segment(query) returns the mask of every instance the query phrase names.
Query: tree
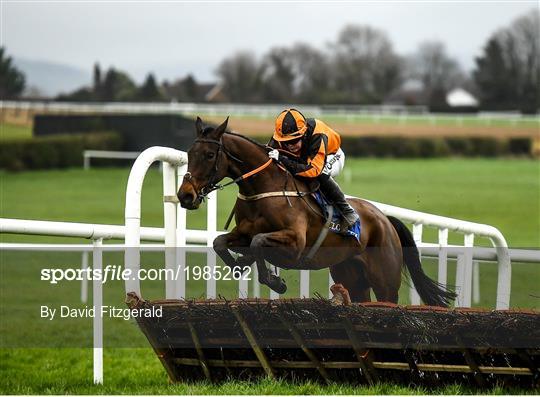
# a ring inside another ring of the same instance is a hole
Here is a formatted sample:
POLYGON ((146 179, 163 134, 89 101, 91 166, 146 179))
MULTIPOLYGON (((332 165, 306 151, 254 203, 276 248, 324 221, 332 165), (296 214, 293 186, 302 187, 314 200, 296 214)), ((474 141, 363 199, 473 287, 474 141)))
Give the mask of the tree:
POLYGON ((101 70, 99 65, 97 62, 94 64, 93 77, 93 86, 94 100, 101 100, 102 94, 101 70))
POLYGON ((451 58, 446 52, 445 46, 442 42, 434 41, 430 41, 421 43, 417 52, 408 59, 408 69, 407 73, 409 77, 417 79, 421 81, 423 86, 424 95, 428 100, 430 107, 439 109, 446 106, 446 95, 449 90, 465 82, 465 78, 457 61, 451 58))
POLYGON ((330 77, 331 79, 330 65, 328 60, 322 52, 304 43, 298 43, 292 47, 292 60, 295 77, 294 84, 294 88, 297 101, 301 103, 315 103, 328 102, 334 94, 331 92, 330 77))
POLYGON ((264 56, 262 65, 263 81, 263 96, 265 101, 280 102, 292 102, 311 103, 324 102, 329 89, 330 74, 328 61, 322 53, 307 44, 298 43, 290 47, 281 47, 272 49, 264 56))
POLYGON ((399 86, 401 79, 401 60, 394 52, 391 42, 383 31, 367 26, 348 25, 339 33, 337 42, 333 44, 333 69, 335 88, 342 93, 344 101, 354 103, 380 103, 392 91, 399 86))
POLYGON ((94 91, 87 87, 82 87, 70 93, 66 94, 59 94, 55 99, 56 101, 65 102, 90 102, 96 100, 94 91))
POLYGON ((0 99, 8 99, 15 98, 21 95, 25 87, 25 75, 13 65, 12 57, 7 56, 4 47, 0 47, 0 99))
POLYGON ((223 60, 217 68, 217 74, 221 81, 225 95, 233 102, 258 102, 262 100, 260 92, 262 79, 262 68, 254 54, 247 52, 240 52, 223 60))
POLYGON ((480 93, 483 108, 496 110, 505 109, 520 109, 524 112, 532 113, 537 112, 540 107, 540 94, 539 90, 540 78, 540 18, 536 9, 518 18, 508 27, 495 32, 489 39, 484 48, 482 53, 476 60, 476 68, 474 72, 474 78, 480 93))
POLYGON ((488 109, 498 110, 499 109, 511 108, 513 104, 516 104, 518 99, 518 90, 514 83, 510 68, 505 60, 501 44, 495 37, 488 40, 484 50, 484 54, 476 59, 476 69, 473 74, 476 84, 480 91, 482 106, 488 109))
POLYGON ((263 58, 261 67, 262 75, 262 94, 265 101, 276 102, 290 102, 295 94, 295 70, 293 50, 285 47, 278 47, 270 50, 263 58))
POLYGON ((199 96, 199 87, 194 77, 190 74, 181 82, 181 83, 184 94, 186 99, 190 101, 197 101, 199 96))
POLYGON ((110 68, 105 75, 102 84, 102 96, 101 100, 108 101, 130 101, 136 99, 137 87, 131 78, 126 73, 110 68))
POLYGON ((197 82, 193 76, 191 74, 170 84, 165 81, 162 85, 162 89, 168 100, 183 101, 188 101, 195 102, 201 100, 199 93, 199 86, 197 82))
POLYGON ((149 73, 146 78, 144 82, 138 91, 138 99, 142 101, 156 101, 163 100, 163 97, 159 90, 154 77, 152 73, 149 73))

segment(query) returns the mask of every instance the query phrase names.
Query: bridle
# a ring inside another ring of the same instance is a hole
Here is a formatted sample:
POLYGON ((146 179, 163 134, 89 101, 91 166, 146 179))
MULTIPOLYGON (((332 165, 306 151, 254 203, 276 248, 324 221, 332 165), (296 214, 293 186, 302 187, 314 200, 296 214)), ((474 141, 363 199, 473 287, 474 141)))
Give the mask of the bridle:
POLYGON ((213 168, 213 172, 208 183, 197 191, 193 182, 191 173, 187 172, 184 176, 184 180, 190 183, 193 189, 197 194, 199 201, 203 201, 210 193, 216 190, 221 190, 228 186, 248 178, 260 172, 270 165, 274 160, 270 159, 262 165, 224 184, 219 184, 215 183, 218 174, 222 151, 227 156, 239 163, 243 163, 243 161, 232 154, 228 151, 223 142, 221 136, 219 140, 204 138, 197 138, 193 143, 208 143, 218 145, 218 150, 216 154, 216 157, 213 168))

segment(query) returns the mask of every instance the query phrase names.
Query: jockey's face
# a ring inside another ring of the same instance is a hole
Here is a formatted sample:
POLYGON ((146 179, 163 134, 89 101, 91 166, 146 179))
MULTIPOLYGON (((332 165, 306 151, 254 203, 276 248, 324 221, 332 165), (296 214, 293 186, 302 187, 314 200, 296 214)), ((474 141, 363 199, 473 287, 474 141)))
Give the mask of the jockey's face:
POLYGON ((293 140, 284 142, 285 149, 290 152, 296 155, 298 155, 299 154, 302 147, 302 139, 295 139, 297 140, 293 140))

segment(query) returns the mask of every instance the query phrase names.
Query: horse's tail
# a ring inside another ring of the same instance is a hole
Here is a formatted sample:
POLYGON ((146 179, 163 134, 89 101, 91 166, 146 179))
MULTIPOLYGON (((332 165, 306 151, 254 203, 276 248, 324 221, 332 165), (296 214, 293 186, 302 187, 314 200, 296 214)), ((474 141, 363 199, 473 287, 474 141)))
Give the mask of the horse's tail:
POLYGON ((389 215, 388 218, 397 232, 403 249, 403 259, 416 289, 422 301, 428 305, 448 307, 452 300, 456 299, 456 294, 437 282, 429 278, 424 272, 421 265, 419 252, 412 234, 406 226, 398 219, 389 215))

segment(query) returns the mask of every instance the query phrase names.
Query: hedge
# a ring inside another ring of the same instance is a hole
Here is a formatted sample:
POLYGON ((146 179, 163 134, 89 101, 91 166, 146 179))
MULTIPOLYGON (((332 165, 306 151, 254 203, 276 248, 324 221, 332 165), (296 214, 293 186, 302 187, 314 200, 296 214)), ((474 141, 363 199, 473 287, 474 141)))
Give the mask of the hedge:
POLYGON ((419 138, 397 137, 350 137, 344 136, 342 140, 342 148, 348 156, 357 157, 394 157, 419 158, 455 156, 476 157, 521 156, 531 156, 532 143, 530 138, 512 138, 508 139, 486 138, 419 138))
MULTIPOLYGON (((342 140, 342 148, 349 157, 382 157, 421 158, 454 156, 477 157, 520 156, 531 156, 532 140, 527 138, 498 139, 494 138, 415 138, 393 137, 350 137, 344 136, 342 140)), ((106 150, 123 150, 123 137, 115 132, 92 133, 61 135, 54 135, 25 140, 1 141, 0 146, 0 168, 15 171, 29 169, 61 168, 82 166, 83 162, 82 152, 87 149, 106 150)), ((263 143, 267 142, 266 138, 263 143)))
MULTIPOLYGON (((348 157, 385 157, 408 158, 449 157, 451 156, 476 157, 519 156, 532 156, 532 138, 512 138, 508 139, 468 137, 446 138, 430 138, 378 136, 365 136, 359 137, 341 136, 342 147, 348 157)), ((269 142, 267 137, 254 136, 255 140, 263 144, 269 142)))
POLYGON ((57 168, 78 167, 83 165, 83 151, 88 149, 103 150, 121 150, 123 146, 122 136, 115 132, 95 132, 97 133, 85 134, 57 135, 52 136, 35 138, 28 140, 8 140, 0 142, 0 168, 15 171, 30 169, 40 169, 57 168))

